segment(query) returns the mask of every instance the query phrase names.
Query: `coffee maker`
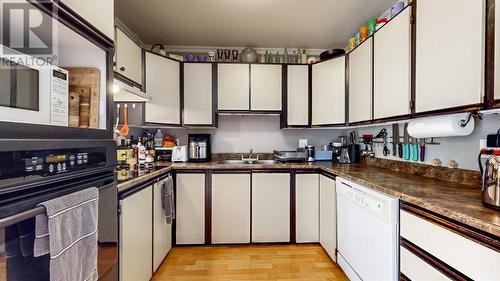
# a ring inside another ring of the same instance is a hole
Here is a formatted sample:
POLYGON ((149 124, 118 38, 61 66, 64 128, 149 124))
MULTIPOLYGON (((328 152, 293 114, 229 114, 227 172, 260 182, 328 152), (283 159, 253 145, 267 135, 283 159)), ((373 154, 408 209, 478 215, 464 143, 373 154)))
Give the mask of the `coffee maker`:
POLYGON ((480 169, 482 176, 482 201, 485 206, 498 210, 500 210, 500 149, 482 149, 479 154, 478 159, 480 169), (483 168, 483 159, 486 158, 486 160, 483 168))
POLYGON ((211 161, 211 153, 210 134, 188 134, 188 158, 189 162, 207 162, 211 161))

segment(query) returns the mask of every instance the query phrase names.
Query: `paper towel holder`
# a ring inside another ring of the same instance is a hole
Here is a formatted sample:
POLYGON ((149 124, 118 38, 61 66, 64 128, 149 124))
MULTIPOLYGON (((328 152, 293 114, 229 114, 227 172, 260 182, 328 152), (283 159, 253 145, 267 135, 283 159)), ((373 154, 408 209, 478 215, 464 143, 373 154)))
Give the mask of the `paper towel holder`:
POLYGON ((466 117, 466 119, 461 119, 459 123, 460 127, 466 127, 468 123, 469 123, 471 119, 474 115, 477 116, 479 120, 482 120, 482 114, 477 112, 476 113, 470 112, 469 112, 466 117))

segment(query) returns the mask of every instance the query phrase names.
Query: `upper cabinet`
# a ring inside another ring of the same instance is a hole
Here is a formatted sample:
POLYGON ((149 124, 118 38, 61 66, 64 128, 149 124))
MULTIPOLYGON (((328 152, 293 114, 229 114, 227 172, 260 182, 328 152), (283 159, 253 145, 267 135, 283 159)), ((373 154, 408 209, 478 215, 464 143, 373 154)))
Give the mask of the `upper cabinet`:
POLYGON ((249 90, 250 77, 249 76, 250 69, 248 64, 218 64, 218 110, 230 110, 247 111, 250 109, 249 90))
POLYGON ((108 0, 104 1, 100 0, 88 0, 84 1, 78 0, 62 0, 62 3, 66 5, 71 9, 77 13, 105 35, 111 39, 115 38, 114 37, 114 0, 108 0))
POLYGON ((343 125, 345 122, 345 55, 325 62, 312 65, 312 126, 342 124, 343 125))
POLYGON ((309 65, 287 65, 287 90, 286 122, 285 126, 308 126, 309 122, 309 65))
POLYGON ((136 83, 139 85, 142 85, 142 51, 141 47, 123 32, 120 28, 116 28, 116 35, 115 42, 116 46, 115 67, 115 72, 136 83))
POLYGON ((372 117, 372 62, 373 38, 369 38, 349 54, 349 122, 353 123, 365 121, 370 121, 372 117))
POLYGON ((179 126, 181 125, 180 80, 180 63, 165 57, 148 52, 147 51, 145 56, 146 74, 146 93, 151 96, 151 101, 145 102, 145 122, 179 126))
POLYGON ((417 7, 416 30, 416 85, 415 92, 416 97, 415 104, 417 113, 479 104, 483 95, 484 82, 485 16, 485 0, 470 1, 444 0, 439 1, 429 0, 418 0, 417 7))
POLYGON ((251 110, 258 111, 280 111, 282 108, 282 65, 259 65, 255 64, 250 66, 251 70, 250 74, 251 80, 250 88, 251 106, 251 110))
POLYGON ((184 70, 183 71, 184 77, 183 81, 184 85, 184 96, 183 119, 184 125, 191 126, 209 126, 213 125, 215 120, 214 111, 214 105, 213 72, 212 64, 198 63, 183 63, 184 70))
POLYGON ((388 23, 374 35, 374 90, 374 119, 379 119, 391 117, 402 116, 410 114, 411 86, 411 7, 408 7, 388 23))

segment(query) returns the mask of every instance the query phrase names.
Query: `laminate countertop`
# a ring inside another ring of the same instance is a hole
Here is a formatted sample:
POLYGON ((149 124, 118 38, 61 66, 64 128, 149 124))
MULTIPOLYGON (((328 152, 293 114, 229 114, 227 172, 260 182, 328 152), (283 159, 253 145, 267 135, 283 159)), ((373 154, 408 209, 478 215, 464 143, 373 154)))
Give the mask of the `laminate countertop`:
POLYGON ((118 184, 119 193, 136 185, 159 176, 172 170, 190 170, 194 169, 201 170, 236 170, 289 169, 306 170, 311 169, 320 170, 335 175, 381 192, 458 222, 485 232, 500 239, 500 212, 483 206, 481 199, 480 186, 464 185, 396 171, 378 167, 364 163, 356 164, 343 164, 328 162, 302 163, 276 164, 263 165, 259 164, 246 164, 242 165, 224 164, 215 161, 207 163, 157 163, 155 169, 143 175, 131 178, 118 184))

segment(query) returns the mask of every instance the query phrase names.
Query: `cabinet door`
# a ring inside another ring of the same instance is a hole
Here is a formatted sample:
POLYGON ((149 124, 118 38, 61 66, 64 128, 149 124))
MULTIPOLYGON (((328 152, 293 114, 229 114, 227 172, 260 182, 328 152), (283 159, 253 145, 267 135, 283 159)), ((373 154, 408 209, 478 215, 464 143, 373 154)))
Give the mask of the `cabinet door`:
POLYGON ((287 173, 256 173, 252 175, 252 242, 290 242, 290 175, 287 173))
POLYGON ((185 125, 211 125, 213 122, 213 109, 212 86, 212 64, 190 63, 184 63, 184 106, 183 111, 184 117, 183 121, 185 125))
POLYGON ((130 79, 138 84, 142 84, 142 51, 140 47, 122 31, 118 28, 116 28, 116 67, 115 71, 130 79))
POLYGON ((180 66, 179 62, 154 54, 146 52, 146 93, 153 98, 145 103, 145 123, 156 123, 174 125, 180 125, 180 66))
POLYGON ((307 126, 309 123, 309 66, 305 65, 287 65, 287 125, 294 126, 307 126))
POLYGON ((162 206, 162 198, 161 193, 162 185, 166 184, 166 181, 172 181, 171 177, 159 183, 158 183, 153 186, 153 272, 157 270, 160 265, 170 250, 171 248, 172 228, 172 224, 167 224, 165 216, 165 212, 162 206))
POLYGON ((369 38, 353 51, 349 55, 349 123, 371 120, 372 116, 372 55, 373 39, 369 38))
POLYGON ((273 110, 278 111, 282 109, 282 65, 251 65, 251 92, 251 110, 273 110))
POLYGON ((176 244, 205 244, 205 174, 191 174, 177 173, 176 198, 176 244))
POLYGON ((152 211, 152 187, 148 187, 140 191, 121 200, 120 201, 121 212, 120 217, 119 269, 120 280, 124 281, 149 280, 152 275, 152 222, 153 218, 152 211))
POLYGON ((485 0, 470 1, 464 0, 419 0, 417 7, 416 32, 416 112, 422 112, 449 108, 480 103, 483 94, 484 62, 485 0), (461 18, 468 20, 456 21, 461 18))
POLYGON ((250 243, 250 174, 212 174, 212 244, 227 243, 250 243))
POLYGON ((100 0, 88 0, 84 1, 78 0, 63 0, 62 2, 68 6, 89 22, 95 27, 102 32, 111 39, 114 39, 114 0, 108 0, 104 1, 100 0))
POLYGON ((345 57, 343 56, 328 61, 312 65, 312 125, 345 124, 345 57))
POLYGON ((249 91, 250 84, 249 77, 250 75, 249 64, 218 64, 218 110, 250 110, 249 98, 250 100, 249 91))
POLYGON ((336 250, 336 203, 335 180, 330 178, 326 176, 321 175, 320 178, 320 243, 332 260, 336 260, 335 252, 336 250))
POLYGON ((296 243, 314 243, 319 242, 319 174, 297 174, 296 177, 296 243))
POLYGON ((409 7, 399 14, 374 35, 374 118, 377 119, 405 115, 410 114, 411 84, 411 27, 410 23, 411 11, 411 7, 409 7))
POLYGON ((431 265, 424 261, 407 250, 404 247, 400 247, 400 271, 407 277, 411 280, 451 280, 431 265))

